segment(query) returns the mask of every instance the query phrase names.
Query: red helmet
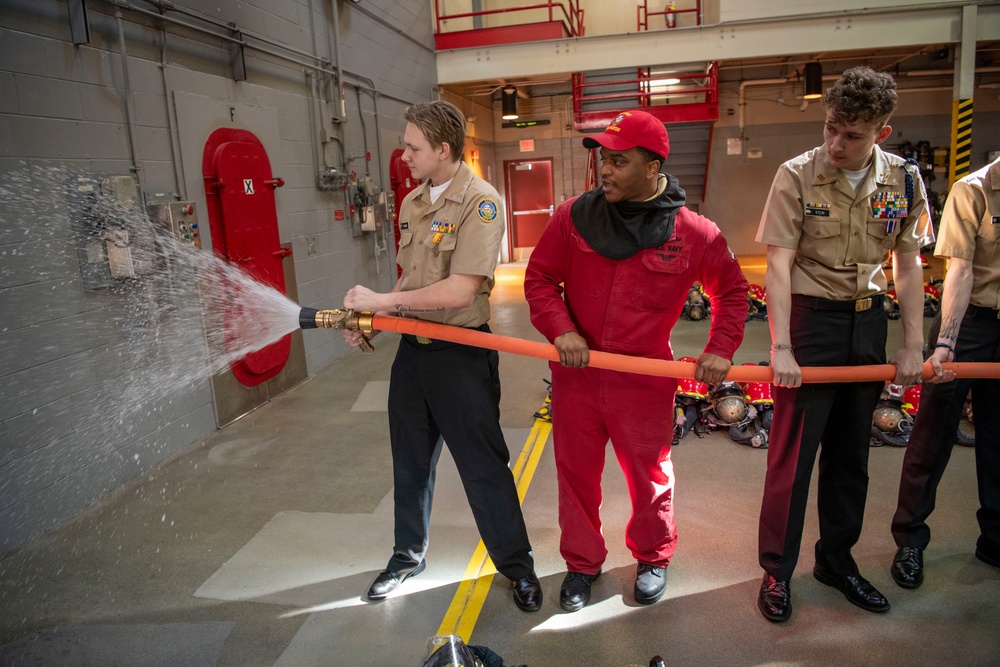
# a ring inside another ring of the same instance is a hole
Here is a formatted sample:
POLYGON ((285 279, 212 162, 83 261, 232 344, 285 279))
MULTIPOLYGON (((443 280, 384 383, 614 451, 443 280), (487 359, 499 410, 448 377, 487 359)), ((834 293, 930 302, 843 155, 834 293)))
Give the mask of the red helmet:
POLYGON ((751 298, 762 303, 766 303, 766 292, 765 288, 759 285, 755 284, 750 284, 749 286, 748 293, 751 298))
POLYGON ((940 299, 940 291, 934 284, 930 283, 926 283, 924 286, 924 293, 935 298, 936 299, 940 299))
POLYGON ((904 391, 903 398, 903 404, 902 409, 910 415, 913 416, 917 415, 920 399, 922 385, 918 383, 909 387, 904 391))
MULTIPOLYGON (((694 398, 703 399, 707 396, 709 389, 706 383, 698 381, 693 378, 679 378, 678 381, 677 395, 693 397, 694 398)), ((676 361, 684 362, 695 363, 696 359, 689 357, 681 357, 676 361)))
MULTIPOLYGON (((773 404, 773 400, 771 390, 773 385, 769 382, 749 382, 744 385, 745 392, 748 399, 751 404, 773 404)), ((751 362, 742 363, 743 366, 758 366, 758 364, 751 362)))

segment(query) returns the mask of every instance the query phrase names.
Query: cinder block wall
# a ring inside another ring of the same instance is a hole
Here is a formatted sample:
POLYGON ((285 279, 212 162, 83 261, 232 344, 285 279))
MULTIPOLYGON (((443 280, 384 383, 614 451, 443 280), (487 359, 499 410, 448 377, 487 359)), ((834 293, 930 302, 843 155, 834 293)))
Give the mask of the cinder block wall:
MULTIPOLYGON (((249 124, 265 145, 274 173, 286 181, 276 195, 280 240, 293 246, 299 302, 320 308, 341 305, 345 291, 357 283, 387 290, 394 282, 393 250, 377 255, 371 233, 358 237, 334 213, 348 208, 344 191, 325 192, 317 189, 316 135, 327 137, 326 160, 389 190, 389 155, 401 142, 405 106, 432 98, 436 81, 430 4, 368 0, 362 5, 337 0, 345 117, 337 123, 338 103, 321 110, 323 130, 319 131, 306 67, 252 48, 245 48, 246 80, 234 81, 229 44, 221 39, 129 9, 121 10, 135 132, 134 171, 126 119, 126 94, 115 9, 108 3, 88 3, 90 43, 72 44, 68 3, 51 0, 5 0, 0 19, 0 346, 4 351, 0 367, 0 553, 7 552, 200 439, 215 428, 208 377, 197 378, 182 387, 165 387, 154 371, 169 353, 149 332, 183 316, 184 304, 151 304, 141 284, 89 290, 81 273, 74 201, 76 178, 136 175, 143 194, 195 201, 207 233, 200 151, 206 138, 197 133, 219 115, 218 126, 249 124)), ((249 44, 264 44, 256 35, 294 49, 268 48, 334 70, 333 6, 330 0, 219 0, 206 15, 242 29, 249 44)), ((338 335, 323 331, 305 336, 308 373, 323 369, 346 350, 338 335)), ((226 32, 199 17, 172 12, 171 17, 200 28, 226 32)), ((336 101, 336 82, 327 77, 328 99, 336 101)), ((177 3, 197 11, 202 3, 177 3)))

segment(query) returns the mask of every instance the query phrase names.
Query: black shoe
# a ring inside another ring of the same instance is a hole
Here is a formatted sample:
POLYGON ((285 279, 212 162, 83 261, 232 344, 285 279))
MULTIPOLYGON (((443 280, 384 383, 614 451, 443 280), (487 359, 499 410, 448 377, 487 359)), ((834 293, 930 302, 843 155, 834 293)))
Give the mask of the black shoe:
POLYGON ((897 585, 910 589, 919 587, 923 581, 923 568, 922 549, 914 547, 900 547, 897 551, 890 569, 890 574, 897 585))
POLYGON ((890 605, 886 598, 869 582, 859 575, 853 576, 835 574, 817 564, 813 571, 815 578, 822 583, 835 588, 842 592, 848 601, 859 607, 872 612, 881 613, 890 610, 890 605))
POLYGON ((565 577, 560 590, 560 605, 565 611, 574 612, 580 610, 587 604, 591 596, 591 587, 593 583, 600 575, 600 571, 592 575, 569 571, 565 577))
POLYGON ((666 579, 666 569, 643 563, 638 563, 634 588, 634 599, 641 604, 652 604, 659 600, 665 591, 666 579))
POLYGON ((422 561, 410 570, 395 571, 388 569, 381 571, 372 584, 367 594, 368 599, 373 600, 379 600, 383 599, 409 577, 418 575, 426 568, 426 561, 422 561))
POLYGON ((777 623, 787 621, 791 614, 792 610, 790 590, 790 583, 786 580, 778 580, 770 574, 765 573, 759 593, 757 602, 759 610, 767 620, 777 623))
POLYGON ((513 582, 513 598, 515 603, 521 610, 530 612, 540 610, 542 603, 542 588, 535 574, 532 574, 513 582))
POLYGON ((977 547, 975 554, 976 558, 985 563, 994 567, 1000 568, 1000 558, 994 556, 986 553, 977 547))

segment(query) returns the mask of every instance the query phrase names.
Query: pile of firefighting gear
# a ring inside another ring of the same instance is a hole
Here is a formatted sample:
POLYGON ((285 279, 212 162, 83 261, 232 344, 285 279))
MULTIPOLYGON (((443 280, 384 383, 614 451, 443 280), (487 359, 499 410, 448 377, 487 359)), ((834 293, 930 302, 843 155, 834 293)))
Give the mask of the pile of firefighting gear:
MULTIPOLYGON (((924 284, 923 293, 924 291, 924 317, 934 317, 940 309, 941 291, 943 287, 943 282, 939 280, 934 280, 924 284)), ((883 304, 885 310, 889 319, 899 319, 900 313, 897 295, 894 287, 890 287, 887 292, 883 304)))
MULTIPOLYGON (((739 443, 762 449, 766 448, 772 415, 773 402, 770 383, 762 382, 738 383, 729 381, 711 385, 689 378, 683 378, 678 380, 678 387, 675 396, 675 422, 672 444, 676 445, 689 432, 693 431, 700 438, 718 428, 727 429, 730 438, 739 443)), ((695 362, 692 357, 681 357, 678 361, 695 362)), ((757 365, 750 363, 743 365, 757 365)))
MULTIPOLYGON (((734 442, 766 450, 773 414, 772 384, 766 382, 739 383, 728 381, 711 385, 689 378, 680 378, 675 396, 675 418, 672 445, 677 445, 690 431, 700 438, 717 429, 725 429, 734 442)), ((876 447, 885 445, 903 447, 907 445, 919 405, 921 385, 914 385, 905 389, 888 382, 872 415, 871 446, 876 447)), ((975 433, 970 394, 966 399, 962 418, 955 433, 955 442, 960 445, 975 446, 975 433)), ((695 358, 683 357, 677 360, 694 363, 695 358)))
MULTIPOLYGON (((876 447, 886 445, 903 447, 907 445, 919 407, 921 388, 920 384, 904 388, 892 383, 887 383, 874 411, 871 435, 871 446, 876 447)), ((962 417, 956 430, 955 439, 956 444, 967 446, 975 446, 975 433, 970 394, 965 399, 962 417)))
POLYGON ((702 284, 695 282, 689 290, 687 299, 682 309, 681 318, 693 321, 698 321, 711 318, 711 309, 709 296, 705 293, 702 284))

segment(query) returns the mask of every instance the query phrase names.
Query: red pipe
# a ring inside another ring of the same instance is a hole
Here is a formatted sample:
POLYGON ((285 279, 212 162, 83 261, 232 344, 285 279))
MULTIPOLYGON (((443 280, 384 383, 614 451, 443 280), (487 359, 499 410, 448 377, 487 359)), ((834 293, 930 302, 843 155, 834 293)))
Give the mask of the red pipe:
MULTIPOLYGON (((376 314, 372 316, 373 329, 403 333, 554 361, 560 360, 554 345, 424 321, 376 314)), ((693 363, 653 359, 596 351, 590 351, 590 365, 599 368, 639 374, 693 379, 695 367, 693 363)), ((890 364, 862 366, 802 367, 802 383, 877 381, 894 380, 897 366, 890 364)), ((954 371, 957 377, 976 378, 1000 378, 1000 363, 944 363, 941 367, 954 371)), ((773 378, 770 366, 732 366, 726 377, 727 381, 748 382, 771 382, 773 378)), ((930 363, 925 363, 922 377, 926 379, 935 375, 930 363)))

